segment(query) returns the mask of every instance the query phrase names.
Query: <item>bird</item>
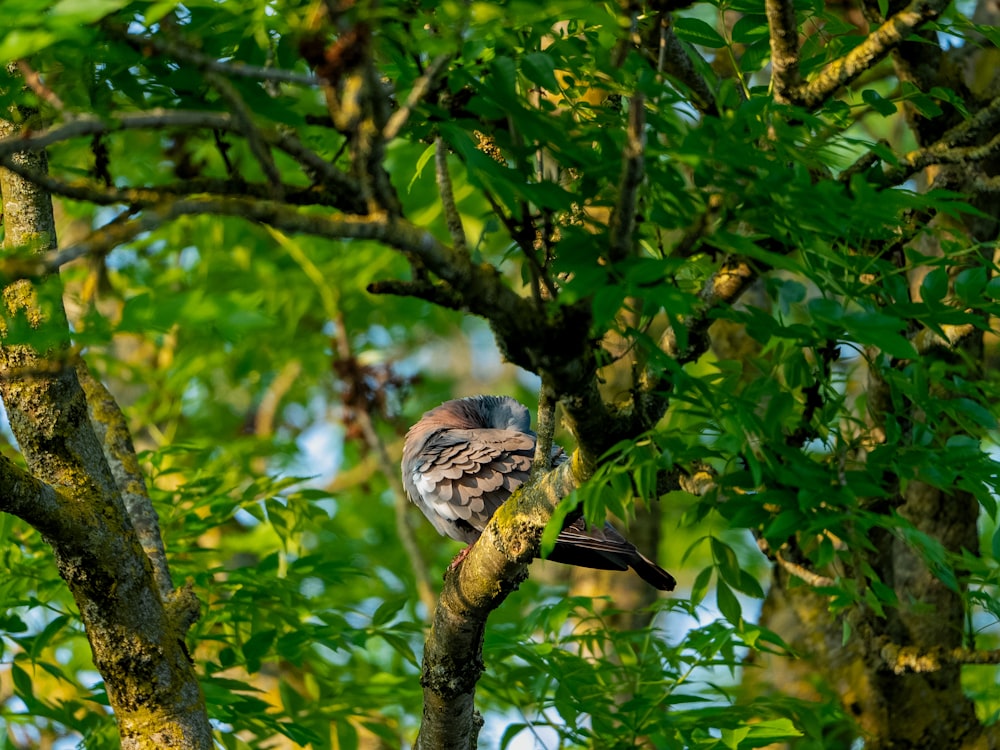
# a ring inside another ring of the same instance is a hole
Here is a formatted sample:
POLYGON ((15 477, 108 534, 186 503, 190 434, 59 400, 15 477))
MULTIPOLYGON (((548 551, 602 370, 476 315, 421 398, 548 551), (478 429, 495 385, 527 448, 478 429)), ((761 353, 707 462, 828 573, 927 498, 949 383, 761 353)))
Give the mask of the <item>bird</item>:
MULTIPOLYGON (((530 430, 530 411, 522 404, 510 396, 480 395, 450 400, 427 412, 409 429, 405 439, 401 465, 403 484, 409 498, 423 513, 440 534, 470 545, 478 540, 491 517, 516 489, 528 479, 535 452, 536 434, 530 430)), ((581 517, 560 531, 548 559, 566 564, 599 569, 624 571, 631 568, 647 583, 662 591, 673 591, 676 582, 672 575, 643 555, 608 522, 602 527, 587 527, 585 520, 581 517)), ((563 450, 556 446, 553 450, 553 461, 557 464, 568 460, 563 450)), ((451 565, 462 561, 468 547, 451 565)))

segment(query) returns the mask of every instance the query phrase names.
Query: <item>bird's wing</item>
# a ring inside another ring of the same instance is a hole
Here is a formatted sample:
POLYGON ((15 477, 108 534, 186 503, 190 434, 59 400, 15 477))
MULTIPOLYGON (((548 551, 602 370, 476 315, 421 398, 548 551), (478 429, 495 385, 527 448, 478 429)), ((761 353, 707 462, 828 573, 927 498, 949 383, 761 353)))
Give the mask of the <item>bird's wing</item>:
MULTIPOLYGON (((564 545, 583 550, 587 550, 628 556, 635 552, 636 548, 609 524, 603 527, 594 527, 588 528, 583 518, 579 518, 560 532, 556 540, 556 545, 564 545)), ((607 569, 627 570, 627 563, 619 566, 613 566, 607 569)))
POLYGON ((423 505, 430 511, 427 515, 441 532, 461 541, 470 541, 476 539, 489 519, 511 493, 527 479, 532 461, 535 441, 532 435, 506 429, 446 429, 431 435, 422 447, 412 463, 410 479, 423 505))
POLYGON ((630 567, 643 579, 660 590, 672 591, 676 582, 672 575, 640 553, 637 548, 608 523, 601 527, 587 528, 584 519, 580 518, 562 530, 548 559, 572 565, 609 570, 625 570, 630 567))

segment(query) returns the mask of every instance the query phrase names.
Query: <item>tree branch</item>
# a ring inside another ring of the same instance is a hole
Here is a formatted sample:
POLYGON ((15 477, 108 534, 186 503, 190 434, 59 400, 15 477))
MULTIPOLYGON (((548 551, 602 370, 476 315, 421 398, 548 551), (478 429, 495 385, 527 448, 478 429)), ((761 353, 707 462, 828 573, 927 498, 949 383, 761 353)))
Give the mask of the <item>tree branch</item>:
POLYGON ((994 155, 1000 148, 1000 133, 984 144, 973 146, 947 146, 944 139, 924 148, 909 152, 901 158, 898 165, 886 166, 884 170, 884 181, 891 186, 900 184, 927 166, 945 164, 965 164, 985 160, 994 155))
POLYGON ((217 73, 230 78, 239 77, 311 87, 319 86, 323 83, 322 79, 312 75, 297 73, 288 70, 257 66, 244 63, 224 63, 197 51, 183 44, 158 36, 149 36, 137 34, 118 34, 111 25, 104 27, 107 32, 124 40, 140 52, 148 55, 147 49, 189 64, 203 71, 217 73))
POLYGON ((424 707, 421 727, 414 750, 470 750, 483 722, 474 709, 475 686, 483 670, 482 646, 487 618, 527 576, 527 567, 538 551, 542 533, 556 503, 584 480, 579 454, 575 452, 572 460, 522 486, 495 514, 462 563, 447 574, 424 653, 421 683, 424 689, 424 707))
POLYGON ((794 7, 792 0, 765 0, 765 7, 770 33, 772 80, 775 101, 786 104, 791 103, 796 89, 800 84, 798 29, 794 7))
POLYGON ((855 79, 885 57, 915 30, 927 22, 938 17, 948 5, 951 0, 913 0, 906 8, 889 18, 861 43, 843 56, 825 66, 813 79, 793 92, 792 102, 811 109, 818 106, 840 88, 855 79))
POLYGON ((396 137, 405 125, 414 109, 427 94, 439 75, 452 57, 448 54, 442 54, 434 59, 421 77, 417 79, 403 104, 388 120, 381 136, 385 141, 389 141, 396 137))
POLYGON ((24 521, 47 537, 60 538, 68 532, 67 523, 69 515, 63 501, 52 486, 38 479, 15 464, 5 456, 0 455, 0 512, 10 513, 24 521))
POLYGON ((645 141, 645 96, 640 92, 635 92, 629 103, 628 125, 623 155, 622 171, 618 187, 618 196, 609 229, 609 258, 612 263, 622 260, 632 254, 635 227, 638 190, 641 185, 643 177, 645 141))
POLYGON ((240 126, 239 132, 245 137, 252 153, 257 160, 270 185, 273 199, 282 200, 282 178, 271 153, 264 141, 262 133, 254 121, 253 115, 232 83, 220 74, 212 71, 205 71, 205 78, 219 93, 229 106, 234 117, 240 126))
MULTIPOLYGON (((12 428, 34 480, 25 482, 24 492, 34 493, 47 514, 60 503, 54 491, 40 486, 41 482, 57 488, 71 510, 41 521, 40 529, 51 546, 57 566, 76 602, 92 649, 95 665, 104 679, 110 704, 115 711, 123 750, 166 745, 187 750, 206 750, 213 744, 203 697, 183 641, 184 624, 190 624, 191 606, 187 596, 164 603, 131 522, 89 417, 86 398, 72 363, 65 358, 54 373, 22 379, 0 377, 0 388, 12 428)), ((0 170, 0 189, 5 209, 6 244, 45 252, 56 245, 51 200, 38 186, 7 170, 0 170)), ((9 315, 25 315, 32 326, 53 339, 68 339, 69 331, 61 301, 42 310, 35 286, 23 279, 6 286, 2 293, 9 315)), ((7 342, 0 346, 0 376, 47 360, 29 345, 7 342)), ((46 172, 45 153, 40 151, 12 157, 36 172, 46 172)), ((0 481, 12 478, 9 462, 0 461, 0 481)), ((0 135, 9 136, 16 128, 0 119, 0 135)), ((25 496, 14 490, 12 508, 25 496)))
POLYGON ((691 92, 693 105, 703 114, 717 117, 719 113, 714 93, 706 80, 696 68, 690 56, 698 56, 697 51, 686 46, 678 39, 672 28, 669 14, 661 13, 658 34, 655 44, 644 45, 645 49, 656 49, 656 68, 680 82, 691 92))
POLYGON ((104 449, 104 454, 120 492, 137 537, 152 566, 153 575, 162 598, 167 602, 174 590, 168 566, 157 513, 152 504, 123 412, 115 399, 103 384, 95 378, 87 366, 81 361, 77 367, 77 375, 86 394, 90 420, 104 449))
MULTIPOLYGON (((339 371, 341 376, 356 381, 350 384, 353 391, 359 397, 344 405, 351 407, 351 419, 360 429, 362 438, 369 451, 374 454, 380 471, 385 478, 394 499, 395 517, 397 535, 409 560, 414 576, 419 598, 429 613, 434 612, 436 601, 427 566, 408 521, 411 505, 400 482, 398 464, 391 459, 385 445, 375 428, 369 401, 366 396, 368 387, 363 381, 363 372, 356 367, 348 366, 339 371)), ((342 312, 338 310, 335 319, 335 341, 338 361, 344 364, 357 363, 351 346, 342 312)))
MULTIPOLYGON (((119 115, 115 120, 107 121, 92 117, 81 117, 50 129, 16 134, 11 128, 0 141, 0 158, 19 152, 38 151, 56 143, 75 138, 131 130, 182 128, 200 128, 242 133, 240 123, 229 114, 181 110, 173 111, 156 109, 149 112, 119 115)), ((345 209, 356 214, 367 210, 360 198, 361 190, 359 183, 303 144, 299 139, 289 133, 260 131, 263 142, 285 152, 299 163, 309 177, 323 184, 343 199, 345 209)))
POLYGON ((902 646, 891 641, 886 637, 881 637, 874 648, 882 662, 882 667, 896 674, 934 672, 951 665, 993 665, 1000 664, 1000 649, 990 650, 978 650, 959 648, 902 646))
POLYGON ((447 151, 442 140, 439 135, 434 141, 435 157, 435 168, 436 180, 447 226, 455 251, 464 254, 468 253, 466 242, 465 232, 460 214, 456 206, 452 184, 447 165, 447 151))

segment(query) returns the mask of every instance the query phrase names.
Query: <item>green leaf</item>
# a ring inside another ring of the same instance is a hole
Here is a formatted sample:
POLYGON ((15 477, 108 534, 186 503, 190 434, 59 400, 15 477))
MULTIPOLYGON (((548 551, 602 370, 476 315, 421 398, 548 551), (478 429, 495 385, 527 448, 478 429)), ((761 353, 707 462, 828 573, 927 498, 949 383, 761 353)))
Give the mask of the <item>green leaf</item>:
POLYGON ((717 605, 720 611, 727 620, 735 626, 739 626, 742 622, 742 611, 741 606, 736 596, 728 585, 720 580, 717 584, 716 592, 717 596, 717 605))
POLYGON ((10 672, 17 695, 26 702, 32 701, 34 694, 34 681, 22 667, 16 661, 10 664, 10 672))
POLYGON ((695 18, 677 18, 674 22, 674 29, 679 38, 690 43, 710 48, 720 48, 726 46, 726 41, 714 28, 705 21, 695 18))
POLYGON ((535 52, 524 56, 521 60, 522 71, 528 79, 544 89, 553 92, 559 91, 560 87, 555 75, 555 65, 552 57, 544 52, 535 52))
POLYGON ((407 192, 410 192, 416 182, 421 176, 424 168, 430 159, 434 156, 435 150, 435 145, 431 143, 423 152, 417 161, 414 169, 414 173, 409 182, 407 188, 407 192))
POLYGON ((981 267, 974 267, 962 271, 955 277, 954 290, 959 299, 968 304, 974 304, 978 302, 986 286, 988 279, 986 269, 981 267))
POLYGON ((747 14, 738 19, 734 25, 731 34, 733 42, 741 44, 749 44, 761 39, 767 39, 769 36, 769 30, 766 16, 760 15, 747 14))
POLYGON ((862 91, 862 99, 877 112, 885 117, 894 116, 897 109, 895 103, 885 99, 876 91, 872 89, 866 89, 862 91))
POLYGON ((719 571, 721 578, 731 586, 738 587, 740 579, 740 569, 738 559, 735 553, 730 546, 713 536, 709 539, 714 561, 719 571))
POLYGON ((941 302, 948 292, 949 284, 949 275, 947 267, 941 266, 930 271, 924 278, 921 283, 921 298, 926 302, 941 302))
POLYGON ((398 597, 385 600, 381 603, 372 616, 372 625, 375 627, 381 627, 393 620, 406 604, 408 600, 406 597, 398 597))
POLYGON ((96 21, 122 8, 128 4, 128 0, 60 0, 47 12, 51 17, 57 19, 68 19, 75 23, 86 24, 96 21))
POLYGON ((690 597, 693 605, 697 605, 702 602, 707 592, 714 568, 710 566, 704 568, 698 573, 692 586, 690 597))
POLYGON ((275 641, 277 633, 273 628, 253 634, 243 645, 241 651, 246 662, 248 671, 252 673, 258 671, 260 667, 261 658, 267 654, 270 650, 275 641))

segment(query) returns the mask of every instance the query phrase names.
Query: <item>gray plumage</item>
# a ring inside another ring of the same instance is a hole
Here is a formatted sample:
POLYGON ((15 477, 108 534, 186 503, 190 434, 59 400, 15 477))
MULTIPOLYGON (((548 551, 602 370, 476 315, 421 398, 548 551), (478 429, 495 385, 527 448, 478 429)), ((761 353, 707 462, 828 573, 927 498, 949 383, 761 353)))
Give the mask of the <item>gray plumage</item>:
MULTIPOLYGON (((535 450, 535 435, 530 429, 530 413, 526 407, 510 397, 474 396, 449 401, 427 412, 407 433, 402 460, 402 478, 407 494, 441 534, 468 544, 475 542, 496 510, 528 478, 535 450)), ((561 530, 549 559, 579 566, 612 570, 627 570, 630 566, 647 582, 661 590, 673 590, 675 582, 672 576, 642 554, 608 523, 602 528, 587 529, 582 518, 561 530)), ((553 457, 556 464, 568 460, 561 448, 554 448, 553 457)))

